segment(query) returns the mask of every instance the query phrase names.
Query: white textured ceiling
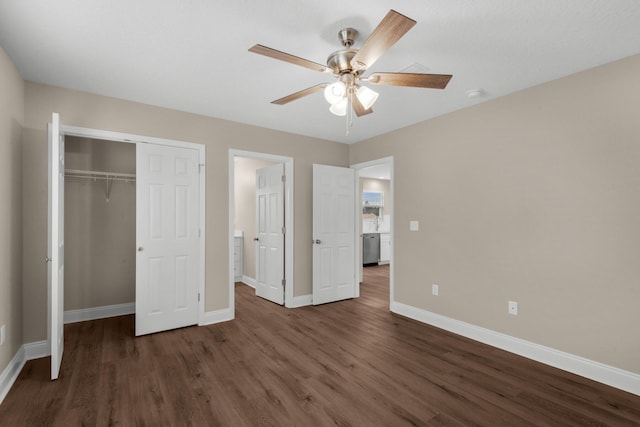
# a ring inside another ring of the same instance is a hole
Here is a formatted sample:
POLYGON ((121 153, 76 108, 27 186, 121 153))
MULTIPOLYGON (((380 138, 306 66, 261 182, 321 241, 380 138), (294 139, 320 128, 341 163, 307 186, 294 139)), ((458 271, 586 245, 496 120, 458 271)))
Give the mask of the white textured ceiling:
POLYGON ((324 139, 349 143, 361 140, 624 57, 640 53, 640 0, 407 0, 400 2, 376 0, 227 0, 0 0, 0 43, 26 80, 146 103, 324 139), (446 90, 375 86, 380 95, 371 115, 355 118, 349 136, 345 136, 345 119, 332 115, 320 92, 283 106, 271 105, 270 101, 321 82, 333 81, 330 76, 248 52, 248 48, 258 43, 323 64, 330 53, 340 48, 336 35, 339 29, 350 25, 362 33, 357 48, 391 8, 416 20, 418 24, 371 67, 369 71, 400 71, 415 63, 433 73, 454 75, 446 90), (468 99, 466 91, 482 87, 485 96, 468 99))

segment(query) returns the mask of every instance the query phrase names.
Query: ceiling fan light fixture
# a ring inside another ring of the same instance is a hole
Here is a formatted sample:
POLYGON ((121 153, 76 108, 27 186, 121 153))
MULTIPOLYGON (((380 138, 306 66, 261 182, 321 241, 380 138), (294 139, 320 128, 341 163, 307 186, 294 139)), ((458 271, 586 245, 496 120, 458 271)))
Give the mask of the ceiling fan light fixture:
POLYGON ((372 107, 380 94, 369 88, 364 86, 360 86, 356 91, 356 95, 358 99, 366 111, 367 110, 372 107))
POLYGON ((325 88, 324 93, 325 98, 329 104, 333 105, 338 103, 345 99, 346 91, 346 86, 342 81, 337 81, 331 84, 330 84, 325 88))
POLYGON ((345 116, 347 112, 348 104, 347 98, 345 96, 342 100, 336 103, 332 104, 330 108, 329 107, 329 111, 335 115, 340 116, 345 116))

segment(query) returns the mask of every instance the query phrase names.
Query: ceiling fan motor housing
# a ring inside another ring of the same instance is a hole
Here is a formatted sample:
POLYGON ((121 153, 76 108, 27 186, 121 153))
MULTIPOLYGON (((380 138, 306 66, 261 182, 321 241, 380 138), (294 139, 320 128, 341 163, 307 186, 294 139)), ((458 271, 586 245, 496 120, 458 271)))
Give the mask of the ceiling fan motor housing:
POLYGON ((353 72, 353 68, 351 65, 351 60, 355 55, 358 51, 355 49, 347 49, 334 52, 328 57, 327 62, 327 67, 331 69, 335 75, 340 75, 353 72))

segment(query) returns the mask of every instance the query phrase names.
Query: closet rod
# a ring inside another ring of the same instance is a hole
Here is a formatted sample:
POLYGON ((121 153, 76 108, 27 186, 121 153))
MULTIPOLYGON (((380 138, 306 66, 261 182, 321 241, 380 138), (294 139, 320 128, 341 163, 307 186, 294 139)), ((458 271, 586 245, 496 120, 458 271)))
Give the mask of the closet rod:
POLYGON ((93 180, 102 179, 108 180, 127 181, 135 181, 136 175, 134 174, 121 173, 117 173, 98 171, 90 171, 71 169, 65 169, 65 177, 78 178, 95 179, 93 180))

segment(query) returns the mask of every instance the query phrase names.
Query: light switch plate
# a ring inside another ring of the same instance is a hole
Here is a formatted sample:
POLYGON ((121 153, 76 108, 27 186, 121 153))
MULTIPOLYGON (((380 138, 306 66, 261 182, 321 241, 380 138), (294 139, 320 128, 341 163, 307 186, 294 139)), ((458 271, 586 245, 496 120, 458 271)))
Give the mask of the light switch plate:
POLYGON ((0 328, 0 345, 3 345, 5 341, 5 325, 2 325, 0 328))
POLYGON ((410 231, 419 231, 419 221, 415 220, 411 220, 409 225, 410 231))

